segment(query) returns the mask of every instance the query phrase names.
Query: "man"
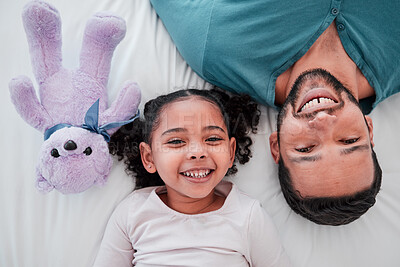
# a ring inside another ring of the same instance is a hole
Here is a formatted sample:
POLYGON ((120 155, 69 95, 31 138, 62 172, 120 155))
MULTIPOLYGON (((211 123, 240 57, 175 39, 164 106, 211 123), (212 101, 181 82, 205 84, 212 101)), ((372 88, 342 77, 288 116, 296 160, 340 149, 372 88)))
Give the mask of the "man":
POLYGON ((300 75, 294 84, 278 117, 278 131, 271 134, 270 139, 271 152, 275 162, 279 164, 279 175, 282 191, 288 203, 294 211, 315 222, 321 224, 339 225, 348 223, 356 219, 366 212, 375 202, 375 197, 380 188, 382 173, 373 150, 372 120, 368 116, 364 116, 353 94, 329 73, 322 69, 313 69, 300 75))
POLYGON ((366 115, 381 101, 400 90, 400 71, 397 71, 400 57, 400 17, 396 14, 400 7, 400 1, 352 1, 324 0, 284 1, 280 0, 240 1, 233 0, 195 1, 178 0, 174 1, 152 0, 153 5, 172 37, 182 55, 192 68, 202 77, 213 84, 231 91, 248 94, 261 103, 280 108, 277 131, 270 136, 270 145, 273 158, 278 165, 282 190, 287 201, 294 211, 319 224, 341 225, 355 220, 373 205, 381 183, 381 172, 373 148, 373 121, 366 115))

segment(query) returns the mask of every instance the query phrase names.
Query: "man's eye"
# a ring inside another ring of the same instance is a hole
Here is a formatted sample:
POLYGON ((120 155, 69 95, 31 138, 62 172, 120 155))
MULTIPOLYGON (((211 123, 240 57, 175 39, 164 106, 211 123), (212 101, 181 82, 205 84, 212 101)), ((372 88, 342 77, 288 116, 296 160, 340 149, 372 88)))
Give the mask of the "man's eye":
POLYGON ((344 140, 342 141, 346 144, 352 144, 358 141, 360 139, 358 138, 353 138, 344 140))
POLYGON ((295 150, 301 153, 307 153, 311 151, 314 146, 310 146, 310 147, 299 148, 295 148, 295 150))

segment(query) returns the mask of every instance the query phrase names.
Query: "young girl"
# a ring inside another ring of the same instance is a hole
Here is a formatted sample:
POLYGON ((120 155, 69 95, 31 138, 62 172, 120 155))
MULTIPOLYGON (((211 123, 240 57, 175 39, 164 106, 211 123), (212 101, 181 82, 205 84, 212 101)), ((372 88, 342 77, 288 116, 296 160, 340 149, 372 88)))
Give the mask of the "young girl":
POLYGON ((255 132, 259 117, 257 106, 248 96, 229 96, 221 90, 200 90, 191 89, 179 91, 159 97, 146 103, 144 110, 144 120, 136 120, 132 125, 121 128, 113 137, 110 148, 113 153, 118 155, 120 160, 124 158, 128 170, 134 173, 136 178, 136 190, 117 206, 109 222, 94 266, 227 266, 288 266, 289 264, 272 221, 266 214, 257 201, 240 192, 232 183, 222 180, 224 176, 237 172, 234 163, 237 159, 241 165, 249 161, 252 141, 247 135, 249 131, 255 132))

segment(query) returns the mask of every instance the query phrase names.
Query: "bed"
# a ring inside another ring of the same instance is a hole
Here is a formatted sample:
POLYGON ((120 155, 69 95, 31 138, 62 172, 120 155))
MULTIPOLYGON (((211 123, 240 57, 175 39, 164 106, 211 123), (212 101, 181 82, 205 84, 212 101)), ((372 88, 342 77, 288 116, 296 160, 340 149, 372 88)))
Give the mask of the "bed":
MULTIPOLYGON (((95 186, 81 193, 64 195, 55 190, 47 194, 40 193, 35 187, 34 182, 35 165, 43 138, 41 134, 22 120, 9 99, 8 82, 14 77, 23 73, 34 81, 25 33, 22 26, 21 11, 27 0, 0 2, 1 37, 0 92, 0 121, 2 126, 0 142, 5 153, 1 156, 0 177, 0 266, 15 267, 33 266, 42 267, 87 267, 93 264, 108 220, 116 205, 133 190, 134 182, 124 171, 124 165, 115 159, 108 181, 104 187, 95 186)), ((282 195, 277 177, 277 168, 270 155, 267 136, 275 129, 276 113, 274 109, 261 106, 261 118, 258 133, 252 135, 254 142, 252 159, 247 165, 239 166, 239 172, 231 178, 243 191, 260 200, 264 208, 272 217, 278 229, 285 248, 294 265, 299 267, 360 266, 400 266, 400 152, 397 130, 400 126, 400 95, 397 94, 381 103, 371 114, 374 124, 375 149, 383 171, 383 183, 376 204, 364 215, 354 222, 343 226, 323 226, 310 222, 291 211, 282 195)), ((135 80, 142 88, 142 108, 144 103, 155 96, 183 88, 197 88, 208 89, 213 86, 197 76, 187 65, 178 52, 163 25, 147 0, 114 1, 108 0, 63 1, 59 0, 49 0, 59 11, 62 17, 63 49, 63 62, 65 67, 74 68, 78 63, 84 26, 88 18, 97 11, 109 10, 124 18, 127 23, 127 34, 114 53, 108 87, 110 103, 115 97, 125 80, 135 80)))

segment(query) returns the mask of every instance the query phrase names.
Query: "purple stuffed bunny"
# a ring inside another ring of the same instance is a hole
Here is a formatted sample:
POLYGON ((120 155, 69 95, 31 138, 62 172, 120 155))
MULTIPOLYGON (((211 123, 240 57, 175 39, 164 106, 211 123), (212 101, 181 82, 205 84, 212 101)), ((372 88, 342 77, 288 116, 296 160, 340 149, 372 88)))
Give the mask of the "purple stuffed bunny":
POLYGON ((36 173, 38 190, 48 192, 54 188, 65 194, 82 192, 94 184, 103 185, 106 181, 112 165, 112 159, 109 153, 107 142, 110 136, 121 126, 133 120, 138 108, 141 96, 139 87, 133 82, 126 82, 113 103, 107 109, 107 85, 112 56, 116 47, 125 36, 126 28, 124 19, 108 13, 96 13, 87 23, 84 35, 80 58, 80 68, 73 70, 64 69, 62 65, 61 38, 61 21, 58 11, 48 3, 41 1, 32 1, 25 6, 22 16, 29 45, 34 74, 39 86, 40 102, 37 97, 32 83, 28 77, 20 76, 12 80, 9 85, 12 101, 22 118, 33 127, 44 133, 45 140, 42 146, 36 173))

